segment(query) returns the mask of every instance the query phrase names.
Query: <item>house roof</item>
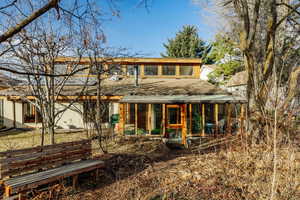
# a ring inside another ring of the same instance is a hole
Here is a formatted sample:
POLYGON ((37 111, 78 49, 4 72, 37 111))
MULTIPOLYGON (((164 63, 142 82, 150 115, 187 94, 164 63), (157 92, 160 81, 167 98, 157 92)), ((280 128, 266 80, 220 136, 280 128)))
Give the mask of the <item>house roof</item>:
POLYGON ((246 71, 243 71, 239 72, 232 76, 231 78, 226 85, 227 87, 231 87, 243 85, 246 85, 248 80, 248 75, 246 71))
MULTIPOLYGON (((200 80, 196 79, 158 79, 139 79, 139 85, 137 88, 135 85, 135 79, 131 78, 127 78, 119 81, 104 80, 102 86, 101 91, 103 95, 108 96, 116 96, 137 95, 141 96, 160 95, 189 95, 187 96, 196 95, 205 95, 226 94, 231 94, 205 81, 200 80)), ((7 89, 0 91, 0 96, 32 96, 29 86, 21 86, 7 89)), ((82 86, 65 86, 61 94, 70 96, 79 94, 82 86)), ((96 86, 87 86, 87 94, 92 96, 96 94, 97 89, 96 86)))
POLYGON ((9 77, 1 73, 0 74, 0 88, 8 88, 8 87, 17 85, 17 84, 21 82, 17 80, 9 77))

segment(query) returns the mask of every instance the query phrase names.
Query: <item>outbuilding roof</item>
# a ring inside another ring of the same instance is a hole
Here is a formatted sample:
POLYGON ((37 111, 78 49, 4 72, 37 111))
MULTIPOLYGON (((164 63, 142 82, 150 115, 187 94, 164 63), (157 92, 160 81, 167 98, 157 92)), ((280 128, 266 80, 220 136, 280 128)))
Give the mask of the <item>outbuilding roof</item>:
POLYGON ((182 103, 233 103, 246 103, 247 101, 245 98, 237 96, 229 95, 195 95, 191 96, 185 95, 163 96, 136 96, 133 95, 129 96, 124 96, 119 102, 128 103, 167 103, 165 104, 172 103, 177 103, 175 104, 182 103))

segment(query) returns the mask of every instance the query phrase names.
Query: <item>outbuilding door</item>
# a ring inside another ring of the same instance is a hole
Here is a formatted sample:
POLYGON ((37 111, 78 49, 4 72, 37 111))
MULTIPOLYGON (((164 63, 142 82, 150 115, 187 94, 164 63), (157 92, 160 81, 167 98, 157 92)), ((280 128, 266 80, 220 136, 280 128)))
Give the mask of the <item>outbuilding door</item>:
POLYGON ((186 104, 167 104, 166 107, 166 117, 165 115, 166 123, 166 129, 167 137, 170 138, 181 138, 182 144, 186 144, 186 135, 187 131, 186 126, 186 104))

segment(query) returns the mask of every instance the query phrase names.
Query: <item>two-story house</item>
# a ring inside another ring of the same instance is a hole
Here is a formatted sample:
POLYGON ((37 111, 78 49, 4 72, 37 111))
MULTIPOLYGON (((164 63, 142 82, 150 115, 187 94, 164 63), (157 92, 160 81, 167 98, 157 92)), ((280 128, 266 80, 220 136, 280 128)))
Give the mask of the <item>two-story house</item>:
MULTIPOLYGON (((118 122, 116 130, 121 134, 154 134, 177 138, 184 142, 188 136, 199 136, 231 133, 239 131, 236 127, 242 127, 245 111, 243 106, 246 102, 245 98, 235 96, 228 92, 214 86, 206 81, 200 80, 201 59, 163 58, 117 58, 103 63, 103 68, 108 70, 102 76, 101 92, 102 100, 107 109, 102 119, 103 124, 109 124, 112 120, 111 115, 118 116, 118 122)), ((83 80, 89 77, 88 92, 81 96, 73 105, 76 109, 68 109, 60 117, 57 126, 63 128, 85 128, 88 121, 87 117, 95 108, 91 102, 96 100, 96 86, 92 83, 96 81, 96 70, 83 70, 71 78, 65 86, 61 94, 62 98, 57 98, 57 107, 61 106, 76 96, 83 80)), ((0 91, 0 97, 4 107, 3 113, 4 125, 8 127, 35 127, 40 121, 40 117, 35 107, 21 99, 25 97, 35 100, 27 85, 17 88, 11 88, 0 91)), ((67 68, 73 58, 58 58, 56 67, 67 68)), ((89 66, 90 58, 83 58, 79 61, 82 66, 89 66)))

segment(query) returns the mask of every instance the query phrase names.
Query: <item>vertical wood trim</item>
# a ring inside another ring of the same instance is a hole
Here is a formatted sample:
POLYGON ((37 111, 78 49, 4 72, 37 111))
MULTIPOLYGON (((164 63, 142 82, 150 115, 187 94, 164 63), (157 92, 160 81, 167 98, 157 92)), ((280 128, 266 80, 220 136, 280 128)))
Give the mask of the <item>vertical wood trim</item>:
MULTIPOLYGON (((201 115, 201 120, 199 120, 199 127, 203 128, 202 123, 202 104, 199 104, 199 115, 201 115)), ((199 130, 199 133, 196 134, 201 134, 202 132, 202 130, 199 130)))
POLYGON ((148 114, 147 123, 148 133, 151 134, 152 126, 152 119, 151 121, 152 117, 152 104, 148 104, 148 114))
POLYGON ((202 136, 205 136, 205 105, 203 102, 202 107, 202 136))
POLYGON ((104 63, 103 66, 104 70, 106 73, 105 72, 104 77, 108 77, 109 75, 109 69, 110 71, 109 66, 107 63, 104 63))
POLYGON ((158 74, 156 75, 161 76, 162 76, 162 65, 161 64, 157 66, 158 68, 158 74))
MULTIPOLYGON (((15 101, 13 101, 13 127, 16 128, 16 108, 15 101)), ((24 113, 23 112, 23 114, 24 114, 24 113)), ((25 116, 24 115, 24 117, 25 117, 25 116)))
POLYGON ((127 65, 121 65, 121 69, 122 73, 125 73, 122 75, 127 76, 127 65))
POLYGON ((126 120, 125 117, 124 113, 125 109, 125 105, 124 103, 120 103, 119 106, 119 113, 120 117, 119 124, 119 133, 123 135, 124 134, 125 120, 126 120))
POLYGON ((34 106, 32 106, 36 109, 34 109, 35 120, 35 124, 37 124, 38 118, 37 120, 38 115, 37 117, 37 111, 36 107, 34 106))
POLYGON ((144 74, 144 66, 146 65, 142 64, 140 66, 140 76, 142 77, 146 76, 144 74))
POLYGON ((122 115, 123 121, 121 125, 121 134, 124 135, 125 131, 125 127, 127 118, 128 116, 126 114, 126 110, 129 105, 130 104, 123 104, 123 110, 122 115))
POLYGON ((22 102, 22 124, 26 123, 25 122, 25 114, 24 110, 26 110, 24 108, 25 104, 26 103, 22 102))
POLYGON ((180 65, 178 64, 176 65, 175 76, 178 77, 180 76, 180 65))
POLYGON ((182 144, 186 146, 187 144, 187 116, 186 118, 187 114, 187 104, 183 104, 181 107, 181 114, 182 130, 182 144))
POLYGON ((189 135, 192 135, 192 104, 189 104, 189 116, 190 120, 189 118, 189 124, 190 128, 189 131, 189 135))
POLYGON ((76 190, 78 185, 78 175, 74 175, 72 178, 72 184, 73 190, 76 190))
POLYGON ((130 104, 128 103, 126 103, 126 115, 125 124, 126 124, 128 120, 128 123, 130 123, 130 113, 131 115, 130 110, 130 104))
POLYGON ((215 110, 214 108, 215 113, 214 111, 215 117, 215 134, 218 134, 219 128, 219 121, 218 117, 219 109, 219 105, 217 104, 215 104, 215 110))
POLYGON ((7 186, 5 186, 5 195, 6 197, 10 197, 11 195, 11 188, 7 186))
POLYGON ((135 133, 137 136, 138 126, 138 104, 135 104, 135 133))
POLYGON ((165 121, 166 113, 166 105, 164 104, 162 104, 162 125, 163 133, 162 133, 164 137, 166 133, 166 119, 165 121))
POLYGON ((201 68, 200 70, 201 66, 202 65, 194 65, 193 68, 193 73, 194 71, 193 76, 195 78, 200 78, 200 72, 201 68))

